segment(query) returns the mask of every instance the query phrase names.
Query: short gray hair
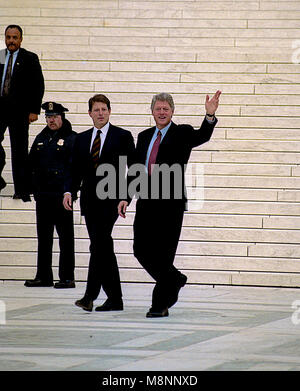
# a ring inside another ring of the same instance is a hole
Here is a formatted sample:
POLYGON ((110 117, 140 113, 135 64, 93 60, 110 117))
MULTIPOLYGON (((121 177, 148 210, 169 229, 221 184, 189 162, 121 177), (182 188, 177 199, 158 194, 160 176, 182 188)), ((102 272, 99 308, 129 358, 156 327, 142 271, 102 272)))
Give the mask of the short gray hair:
POLYGON ((153 96, 151 104, 151 111, 153 111, 155 104, 158 101, 164 101, 168 102, 173 112, 175 109, 175 107, 173 99, 171 95, 167 93, 161 93, 153 96))

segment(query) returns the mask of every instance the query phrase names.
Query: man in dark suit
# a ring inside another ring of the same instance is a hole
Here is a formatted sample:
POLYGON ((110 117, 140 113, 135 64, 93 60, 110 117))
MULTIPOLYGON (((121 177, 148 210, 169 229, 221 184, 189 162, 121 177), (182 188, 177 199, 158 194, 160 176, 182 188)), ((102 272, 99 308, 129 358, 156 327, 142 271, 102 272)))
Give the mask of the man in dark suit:
MULTIPOLYGON (((221 92, 217 91, 211 100, 206 96, 205 108, 207 113, 199 130, 195 130, 191 125, 177 125, 171 121, 174 111, 174 103, 171 95, 163 93, 154 96, 151 107, 156 126, 139 133, 137 140, 135 162, 144 165, 147 177, 147 192, 139 190, 134 225, 134 254, 140 263, 156 282, 152 295, 152 306, 146 316, 151 317, 161 317, 168 316, 168 309, 177 302, 180 289, 185 285, 188 278, 173 265, 181 230, 185 207, 186 199, 184 176, 185 169, 189 159, 192 148, 207 142, 210 138, 217 121, 215 116, 221 92), (170 168, 169 187, 165 193, 166 178, 163 177, 163 169, 160 173, 160 167, 170 168)), ((120 201, 118 208, 120 216, 125 217, 128 200, 120 201)))
POLYGON ((36 54, 21 48, 22 37, 23 35, 21 27, 17 25, 9 25, 5 31, 5 41, 7 49, 0 50, 0 161, 0 190, 4 188, 6 184, 1 174, 5 165, 5 152, 2 144, 7 126, 9 129, 11 148, 12 170, 15 193, 13 199, 21 199, 25 202, 30 201, 30 197, 28 193, 28 138, 29 124, 37 120, 40 112, 41 104, 44 91, 44 80, 39 60, 36 54))
POLYGON ((96 311, 123 310, 122 292, 117 262, 113 247, 112 230, 118 216, 118 211, 117 207, 120 200, 118 184, 121 174, 125 177, 126 165, 120 169, 120 157, 126 158, 130 165, 132 161, 134 152, 134 141, 130 132, 110 124, 109 120, 111 112, 110 101, 106 96, 99 94, 89 99, 89 114, 93 121, 94 127, 84 132, 79 133, 75 141, 72 160, 72 166, 69 177, 66 181, 65 190, 66 192, 63 203, 67 211, 72 209, 72 198, 70 193, 76 193, 81 188, 80 202, 81 212, 84 216, 90 240, 90 258, 86 290, 83 298, 74 303, 88 312, 93 310, 93 301, 96 300, 102 287, 108 298, 102 306, 96 307, 96 311), (113 168, 114 172, 112 177, 108 178, 108 184, 101 189, 101 183, 106 181, 105 171, 107 167, 113 168), (105 187, 113 191, 106 193, 105 187))

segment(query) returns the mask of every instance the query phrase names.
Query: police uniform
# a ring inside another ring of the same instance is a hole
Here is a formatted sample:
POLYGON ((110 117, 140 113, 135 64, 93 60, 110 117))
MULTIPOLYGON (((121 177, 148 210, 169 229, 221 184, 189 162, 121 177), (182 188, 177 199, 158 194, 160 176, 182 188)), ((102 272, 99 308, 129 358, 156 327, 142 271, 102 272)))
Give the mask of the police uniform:
POLYGON ((46 115, 61 115, 62 119, 62 126, 57 130, 52 130, 47 126, 38 134, 33 143, 29 155, 29 161, 31 176, 31 193, 33 193, 36 204, 36 216, 38 243, 37 268, 36 276, 34 280, 27 280, 24 286, 53 286, 52 257, 53 235, 55 226, 59 239, 60 254, 59 257, 59 282, 54 285, 55 288, 68 288, 75 287, 74 278, 75 257, 74 252, 74 241, 73 212, 65 210, 63 206, 64 180, 66 171, 71 161, 72 150, 76 135, 70 123, 65 117, 65 113, 68 109, 54 102, 47 102, 42 105, 46 115))

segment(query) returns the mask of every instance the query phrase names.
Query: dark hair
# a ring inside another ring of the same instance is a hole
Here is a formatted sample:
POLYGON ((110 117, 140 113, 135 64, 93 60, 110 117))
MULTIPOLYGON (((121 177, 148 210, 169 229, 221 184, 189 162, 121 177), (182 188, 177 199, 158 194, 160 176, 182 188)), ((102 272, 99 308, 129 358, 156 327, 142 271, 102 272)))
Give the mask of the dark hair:
POLYGON ((22 28, 18 25, 12 25, 14 24, 7 26, 5 30, 5 35, 8 29, 10 29, 14 28, 18 29, 19 33, 20 31, 21 39, 23 36, 23 32, 22 28))
POLYGON ((106 104, 109 111, 111 109, 110 102, 110 101, 105 95, 101 94, 97 94, 95 95, 89 99, 88 103, 89 109, 89 111, 92 111, 93 104, 96 102, 100 102, 106 104))

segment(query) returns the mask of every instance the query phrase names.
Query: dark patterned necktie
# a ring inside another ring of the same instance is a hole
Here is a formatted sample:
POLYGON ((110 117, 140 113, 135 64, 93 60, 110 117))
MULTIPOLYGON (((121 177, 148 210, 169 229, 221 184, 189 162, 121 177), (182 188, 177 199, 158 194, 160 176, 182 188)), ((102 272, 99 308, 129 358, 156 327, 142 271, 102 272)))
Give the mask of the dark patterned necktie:
POLYGON ((155 163, 159 147, 161 140, 161 133, 162 132, 158 131, 157 136, 152 147, 152 149, 149 157, 148 166, 148 174, 151 175, 153 170, 153 166, 155 163))
POLYGON ((3 96, 7 96, 9 92, 11 80, 12 67, 12 63, 13 55, 14 54, 10 53, 8 63, 5 77, 3 86, 3 90, 2 94, 3 96))
POLYGON ((91 154, 95 169, 96 168, 97 168, 99 161, 99 156, 101 143, 101 139, 100 136, 101 130, 97 130, 97 134, 93 142, 92 148, 91 150, 91 154))

